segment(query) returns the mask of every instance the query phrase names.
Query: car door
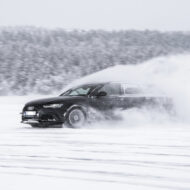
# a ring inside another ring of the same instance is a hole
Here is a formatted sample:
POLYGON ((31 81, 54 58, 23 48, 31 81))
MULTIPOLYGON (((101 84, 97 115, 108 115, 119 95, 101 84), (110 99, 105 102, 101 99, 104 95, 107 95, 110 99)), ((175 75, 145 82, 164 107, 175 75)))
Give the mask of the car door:
POLYGON ((125 109, 127 109, 135 107, 141 107, 145 102, 145 97, 141 88, 137 86, 125 84, 122 84, 123 94, 121 100, 121 107, 125 109))
POLYGON ((109 83, 104 85, 99 89, 97 90, 96 94, 99 94, 99 92, 106 92, 106 96, 96 96, 95 94, 91 100, 91 105, 96 108, 102 110, 111 110, 120 107, 120 97, 122 92, 121 91, 121 85, 118 83, 109 83))

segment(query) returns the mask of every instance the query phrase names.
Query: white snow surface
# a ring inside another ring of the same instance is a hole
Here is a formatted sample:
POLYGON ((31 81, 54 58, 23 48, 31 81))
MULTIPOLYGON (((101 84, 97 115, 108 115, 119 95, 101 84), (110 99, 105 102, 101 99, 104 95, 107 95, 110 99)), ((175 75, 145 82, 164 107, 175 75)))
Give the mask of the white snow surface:
POLYGON ((116 123, 107 123, 88 126, 79 129, 61 128, 54 128, 40 129, 31 127, 20 123, 20 113, 24 103, 37 97, 0 97, 0 105, 1 109, 0 114, 1 118, 0 131, 0 189, 5 190, 13 190, 17 189, 21 190, 46 189, 112 189, 124 189, 137 190, 148 189, 152 190, 157 189, 187 190, 190 189, 190 128, 188 124, 172 123, 145 123, 133 125, 116 123))
POLYGON ((117 66, 105 70, 84 78, 72 84, 81 83, 110 80, 124 80, 130 83, 134 81, 144 85, 153 85, 157 89, 173 99, 175 114, 171 116, 160 110, 135 109, 131 109, 121 113, 123 118, 121 121, 109 122, 101 122, 91 125, 87 125, 79 129, 61 128, 52 128, 40 129, 31 127, 20 123, 20 113, 24 104, 29 101, 40 97, 30 96, 17 97, 13 96, 5 97, 0 97, 0 190, 8 190, 61 189, 101 189, 158 190, 190 190, 190 81, 190 56, 186 55, 182 55, 151 60, 143 64, 132 66, 117 66))

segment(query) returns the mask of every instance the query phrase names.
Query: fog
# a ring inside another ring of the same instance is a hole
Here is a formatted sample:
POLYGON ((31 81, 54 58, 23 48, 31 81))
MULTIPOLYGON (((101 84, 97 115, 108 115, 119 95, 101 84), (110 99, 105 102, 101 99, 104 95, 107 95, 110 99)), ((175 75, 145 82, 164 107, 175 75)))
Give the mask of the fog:
POLYGON ((172 56, 156 58, 146 62, 140 64, 134 65, 120 65, 109 68, 93 74, 76 81, 69 86, 95 82, 122 81, 126 83, 138 85, 143 86, 151 87, 152 93, 156 93, 161 95, 166 96, 171 98, 173 102, 173 107, 175 114, 171 117, 165 112, 160 113, 160 110, 154 110, 140 109, 142 110, 133 109, 125 112, 124 119, 133 123, 136 122, 141 125, 144 124, 141 122, 150 122, 151 126, 154 122, 159 123, 166 123, 170 122, 175 123, 190 123, 190 88, 189 84, 190 80, 190 55, 175 55, 177 56, 172 56))

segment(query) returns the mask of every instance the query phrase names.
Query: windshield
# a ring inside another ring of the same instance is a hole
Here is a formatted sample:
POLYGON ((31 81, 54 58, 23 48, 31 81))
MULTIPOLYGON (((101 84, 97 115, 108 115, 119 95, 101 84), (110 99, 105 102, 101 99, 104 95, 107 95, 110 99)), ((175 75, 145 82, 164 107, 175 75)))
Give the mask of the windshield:
POLYGON ((75 88, 69 90, 60 95, 61 96, 86 96, 88 95, 94 90, 96 86, 94 85, 85 85, 83 86, 82 86, 75 88))

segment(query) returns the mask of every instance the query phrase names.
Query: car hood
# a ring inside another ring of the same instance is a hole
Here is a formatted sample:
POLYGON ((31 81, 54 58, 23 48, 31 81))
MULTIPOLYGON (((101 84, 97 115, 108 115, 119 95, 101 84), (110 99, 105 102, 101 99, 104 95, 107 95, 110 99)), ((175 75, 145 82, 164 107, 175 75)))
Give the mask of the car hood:
POLYGON ((28 102, 25 106, 29 106, 40 105, 49 104, 60 103, 64 103, 64 101, 75 100, 81 100, 85 98, 82 96, 58 96, 60 97, 55 97, 42 99, 38 99, 33 101, 28 102))

